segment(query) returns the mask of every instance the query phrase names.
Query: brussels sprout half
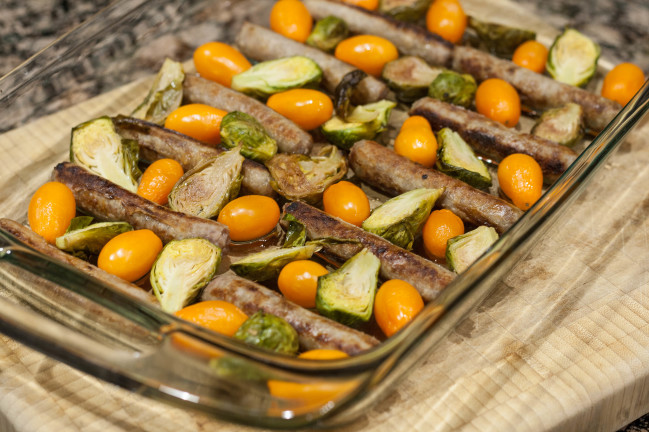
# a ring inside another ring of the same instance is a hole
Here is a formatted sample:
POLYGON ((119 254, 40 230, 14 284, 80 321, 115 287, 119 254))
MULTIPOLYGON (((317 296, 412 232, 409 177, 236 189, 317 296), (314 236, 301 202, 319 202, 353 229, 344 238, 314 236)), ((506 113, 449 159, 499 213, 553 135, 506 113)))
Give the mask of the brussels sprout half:
POLYGON ((446 257, 447 262, 451 268, 457 273, 463 272, 493 244, 499 239, 496 230, 492 227, 481 226, 471 231, 448 240, 447 244, 446 257))
POLYGON ((443 128, 437 134, 437 138, 439 146, 436 166, 440 171, 457 178, 477 188, 482 189, 491 186, 492 182, 491 176, 486 166, 475 154, 470 146, 464 141, 460 135, 448 128, 443 128))
POLYGON ((378 280, 378 274, 380 267, 380 260, 367 249, 363 250, 351 258, 337 270, 326 275, 319 277, 316 295, 316 307, 319 313, 344 324, 351 325, 361 322, 368 322, 372 314, 374 301, 378 280))
POLYGON ((70 161, 75 163, 100 176, 132 192, 136 192, 138 187, 137 180, 141 175, 138 165, 139 151, 137 141, 123 138, 117 133, 110 117, 105 116, 80 124, 72 129, 70 149, 70 161))
POLYGON ((601 51, 599 45, 575 29, 567 28, 562 34, 556 37, 549 51, 547 63, 547 71, 555 80, 575 86, 583 86, 593 77, 596 71, 598 59, 601 51))
POLYGON ((299 348, 298 333, 286 320, 277 316, 262 311, 258 311, 247 319, 240 327, 234 335, 234 337, 250 345, 254 346, 282 354, 293 355, 297 354, 299 348))
POLYGON ((382 77, 387 83, 390 89, 394 91, 399 100, 407 103, 412 102, 426 95, 430 85, 443 70, 442 68, 434 68, 428 65, 426 61, 419 57, 413 56, 403 56, 386 64, 383 69, 382 73, 382 77))
POLYGON ((225 152, 213 158, 207 159, 185 174, 176 184, 169 195, 169 206, 173 210, 205 218, 215 217, 225 205, 238 194, 242 179, 241 171, 244 158, 240 153, 240 148, 235 149, 225 152))
POLYGON ((277 277, 284 266, 292 261, 309 259, 316 252, 323 247, 313 243, 307 243, 303 246, 268 249, 247 256, 239 261, 232 263, 230 268, 238 275, 254 281, 263 281, 272 279, 277 277))
POLYGON ((364 139, 373 139, 376 135, 384 130, 387 126, 391 110, 396 106, 396 103, 388 100, 383 100, 378 102, 355 107, 351 114, 348 118, 347 122, 336 116, 325 123, 321 128, 324 135, 330 142, 346 150, 350 149, 355 142, 364 139))
POLYGON ((213 277, 216 272, 221 260, 221 249, 207 240, 199 238, 190 238, 192 239, 173 240, 165 246, 154 263, 150 273, 150 281, 154 294, 158 299, 163 310, 169 313, 175 313, 191 302, 199 292, 213 277))
POLYGON ((451 71, 442 71, 433 81, 430 85, 428 92, 429 96, 444 102, 468 108, 472 105, 475 95, 477 89, 477 85, 474 78, 468 74, 461 74, 451 71))
POLYGON ((387 201, 373 211, 371 215, 362 223, 362 229, 380 236, 400 247, 410 250, 416 237, 421 230, 436 201, 445 189, 431 189, 421 188, 404 193, 387 201))
POLYGON ((233 111, 223 117, 220 128, 220 132, 223 146, 230 149, 241 145, 241 154, 246 157, 263 163, 274 156, 277 152, 277 144, 275 140, 269 136, 264 128, 257 119, 250 115, 239 111, 233 111))
POLYGON ((231 89, 262 99, 266 99, 273 94, 296 88, 318 85, 322 78, 322 70, 318 64, 308 57, 300 56, 293 56, 259 63, 247 70, 234 76, 231 85, 231 89))
POLYGON ((502 57, 511 57, 518 46, 527 41, 536 39, 536 33, 532 31, 510 27, 504 25, 486 22, 481 21, 473 17, 469 17, 468 26, 475 31, 480 41, 484 47, 494 55, 502 57))
POLYGON ((265 163, 273 179, 270 186, 288 200, 298 200, 313 204, 319 202, 325 189, 345 176, 348 168, 346 159, 340 150, 332 145, 324 145, 314 151, 311 156, 292 154, 278 154, 265 163))
POLYGON ((379 5, 379 12, 393 17, 396 19, 404 21, 415 21, 424 16, 432 0, 380 0, 379 5))
POLYGON ((125 222, 104 222, 92 224, 86 224, 92 217, 81 217, 76 219, 84 218, 83 222, 77 223, 63 235, 56 238, 56 246, 60 249, 76 255, 81 254, 98 255, 106 243, 119 234, 129 231, 133 229, 131 225, 125 222))
POLYGON ((183 93, 183 83, 185 75, 182 64, 166 58, 149 92, 143 102, 135 109, 131 115, 132 117, 163 125, 167 116, 181 105, 183 93))
POLYGON ((306 44, 317 48, 326 52, 330 52, 334 50, 338 43, 347 38, 349 31, 348 27, 345 21, 335 16, 329 16, 317 21, 311 33, 306 40, 306 44))
POLYGON ((566 146, 572 146, 583 137, 584 131, 584 126, 583 109, 580 105, 573 103, 568 103, 562 107, 546 110, 537 121, 531 131, 532 134, 566 146))

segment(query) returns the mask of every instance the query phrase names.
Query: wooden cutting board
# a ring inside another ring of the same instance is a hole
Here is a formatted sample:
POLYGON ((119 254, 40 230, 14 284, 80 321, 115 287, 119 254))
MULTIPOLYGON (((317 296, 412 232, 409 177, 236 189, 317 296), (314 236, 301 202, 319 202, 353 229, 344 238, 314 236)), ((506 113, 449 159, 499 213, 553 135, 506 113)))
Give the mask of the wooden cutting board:
MULTIPOLYGON (((649 239, 647 218, 649 211, 649 124, 625 142, 588 188, 498 286, 481 307, 467 318, 428 358, 376 406, 345 431, 425 431, 444 430, 489 431, 614 430, 649 411, 649 239)), ((97 380, 31 350, 4 336, 0 338, 0 430, 33 432, 68 431, 241 431, 250 429, 159 403, 97 380)), ((14 191, 33 191, 46 180, 55 163, 66 158, 70 127, 96 115, 129 112, 139 101, 133 95, 146 91, 147 83, 135 83, 0 136, 0 215, 25 220, 25 195, 14 191)))

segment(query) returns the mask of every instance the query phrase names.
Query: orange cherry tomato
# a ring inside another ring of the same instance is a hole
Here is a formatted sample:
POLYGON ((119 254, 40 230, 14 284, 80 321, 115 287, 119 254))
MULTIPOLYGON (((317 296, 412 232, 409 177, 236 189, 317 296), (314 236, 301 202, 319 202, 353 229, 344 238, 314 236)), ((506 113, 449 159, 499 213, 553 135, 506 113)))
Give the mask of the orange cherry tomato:
POLYGON ((58 182, 48 182, 43 185, 35 192, 30 201, 28 209, 28 221, 30 226, 33 231, 43 237, 49 243, 53 244, 57 238, 65 233, 76 213, 76 205, 74 196, 69 187, 62 183, 58 182))
POLYGON ((293 89, 283 92, 274 94, 267 100, 267 105, 274 110, 295 123, 303 129, 308 130, 315 129, 331 118, 333 111, 333 104, 329 96, 317 90, 303 89, 293 89))
POLYGON ((203 301, 186 307, 176 312, 175 315, 180 318, 222 334, 229 336, 233 336, 239 328, 249 317, 234 304, 224 301, 216 300, 210 301, 203 301))
POLYGON ((429 7, 426 17, 426 24, 429 31, 438 35, 452 43, 456 43, 461 40, 467 25, 467 17, 459 1, 455 0, 435 0, 429 7))
POLYGON ((270 233, 276 226, 279 220, 280 214, 280 210, 278 204, 271 198, 259 195, 248 195, 237 198, 229 203, 220 211, 217 221, 229 227, 230 237, 233 241, 246 241, 256 239, 270 233))
POLYGON ((299 305, 305 308, 316 308, 316 294, 318 277, 328 273, 327 269, 321 265, 313 261, 307 260, 299 260, 290 263, 283 267, 280 273, 277 281, 279 290, 286 298, 299 305))
POLYGON ((422 116, 414 115, 416 116, 411 116, 407 118, 404 122, 401 127, 402 130, 406 128, 415 127, 423 127, 432 130, 430 124, 426 118, 422 116))
POLYGON ((370 211, 369 200, 366 194, 357 186, 347 181, 341 181, 330 186, 324 191, 323 200, 324 211, 329 214, 339 218, 353 225, 360 226, 365 219, 370 216, 370 211))
POLYGON ((98 267, 127 281, 131 282, 136 281, 141 278, 149 272, 153 264, 163 247, 162 242, 158 236, 150 230, 146 229, 141 229, 120 234, 109 241, 101 250, 98 259, 98 267))
POLYGON ((394 142, 394 151, 398 154, 403 156, 426 167, 430 167, 434 166, 437 159, 437 153, 438 145, 434 134, 429 126, 407 126, 405 122, 394 142))
POLYGON ((386 39, 372 35, 357 35, 341 41, 336 47, 335 52, 335 57, 358 68, 371 75, 379 77, 385 64, 398 58, 398 51, 394 44, 386 39))
POLYGON ((516 206, 523 210, 530 208, 540 197, 542 193, 543 179, 543 175, 540 165, 529 155, 516 153, 509 155, 501 161, 498 167, 498 178, 501 189, 507 197, 509 197, 516 206))
POLYGON ((391 336, 409 322, 423 309, 424 305, 423 300, 419 292, 410 284, 404 281, 396 279, 392 279, 382 284, 376 294, 374 306, 374 315, 377 323, 387 337, 391 336))
POLYGON ((545 69, 548 54, 548 50, 544 45, 539 42, 534 40, 530 40, 525 42, 519 46, 518 46, 513 55, 512 62, 520 66, 531 70, 537 73, 543 73, 545 69))
POLYGON ((431 257, 444 258, 446 253, 447 241, 454 237, 464 234, 464 225, 461 219, 451 211, 446 209, 432 211, 425 224, 423 230, 423 238, 425 251, 431 257))
POLYGON ((329 360, 345 358, 350 357, 346 353, 339 350, 333 349, 315 349, 313 350, 306 351, 298 355, 299 358, 314 360, 329 360))
POLYGON ((173 159, 160 159, 151 164, 145 171, 142 176, 139 183, 137 194, 149 200, 161 205, 166 205, 168 202, 168 196, 174 186, 183 175, 184 171, 181 165, 173 159))
POLYGON ((478 112, 495 121, 499 122, 508 127, 514 127, 518 123, 521 112, 519 95, 516 90, 512 85, 501 79, 496 78, 492 78, 484 81, 478 86, 475 97, 475 104, 478 112))
POLYGON ((251 63, 236 49, 226 44, 219 42, 209 42, 198 47, 194 53, 193 58, 196 69, 200 76, 206 79, 214 81, 225 86, 230 87, 232 78, 235 75, 245 71, 251 67, 251 63))
POLYGON ((216 145, 220 144, 220 127, 222 119, 228 113, 226 111, 202 104, 191 104, 182 106, 170 113, 165 122, 165 128, 174 130, 198 140, 211 144, 216 145))
POLYGON ((273 7, 270 14, 270 28, 274 31, 288 38, 304 43, 310 34, 313 26, 313 20, 308 10, 300 0, 279 0, 273 7))
POLYGON ((645 76, 642 70, 636 65, 629 63, 621 63, 608 72, 604 80, 601 94, 602 96, 615 101, 622 105, 626 105, 641 88, 645 80, 645 76))
POLYGON ((342 2, 369 10, 374 10, 378 9, 379 1, 380 0, 342 0, 342 2))

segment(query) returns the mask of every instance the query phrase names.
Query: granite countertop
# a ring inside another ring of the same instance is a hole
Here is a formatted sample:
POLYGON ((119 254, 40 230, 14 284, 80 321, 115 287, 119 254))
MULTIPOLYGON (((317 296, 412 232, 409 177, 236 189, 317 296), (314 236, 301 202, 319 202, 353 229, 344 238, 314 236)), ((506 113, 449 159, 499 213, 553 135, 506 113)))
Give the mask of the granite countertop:
MULTIPOLYGON (((594 0, 588 3, 581 0, 518 0, 519 3, 543 18, 556 24, 574 27, 595 39, 602 45, 602 57, 615 61, 630 61, 641 67, 645 72, 649 70, 649 3, 645 0, 594 0)), ((111 0, 4 0, 0 20, 0 77, 8 72, 102 8, 110 4, 111 0)), ((64 100, 50 101, 34 115, 41 115, 87 98, 101 91, 105 88, 95 82, 95 72, 103 66, 101 58, 85 60, 67 79, 75 79, 79 84, 76 91, 64 100)), ((152 49, 134 51, 143 68, 142 74, 149 74, 157 69, 164 55, 180 57, 192 49, 192 42, 181 32, 175 36, 163 35, 152 49)), ((649 431, 649 414, 623 429, 628 432, 649 431)), ((201 33, 201 37, 219 39, 220 35, 217 30, 200 27, 191 30, 201 33)), ((224 22, 236 19, 236 9, 230 15, 214 14, 213 21, 224 22)), ((171 15, 163 18, 172 26, 178 24, 171 15)), ((41 100, 48 101, 47 93, 36 96, 41 100)), ((1 129, 10 127, 12 123, 5 123, 1 129)), ((136 43, 122 40, 113 43, 136 43)))

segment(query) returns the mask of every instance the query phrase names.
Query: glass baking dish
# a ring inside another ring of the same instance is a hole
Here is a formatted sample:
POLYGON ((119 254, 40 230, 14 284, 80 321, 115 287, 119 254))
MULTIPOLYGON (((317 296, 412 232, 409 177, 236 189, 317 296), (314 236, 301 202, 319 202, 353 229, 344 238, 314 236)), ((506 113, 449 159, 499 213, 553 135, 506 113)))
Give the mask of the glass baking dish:
MULTIPOLYGON (((0 331, 62 362, 143 395, 238 422, 272 428, 299 428, 313 425, 330 427, 352 421, 388 392, 391 386, 423 359, 448 332, 477 305, 578 194, 649 109, 649 87, 646 83, 640 93, 591 144, 547 192, 491 249, 460 276, 404 330, 372 350, 349 359, 315 362, 269 354, 177 319, 149 305, 126 298, 85 275, 28 249, 6 233, 0 233, 0 331), (300 399, 272 397, 268 392, 269 381, 310 395, 300 399)), ((116 2, 0 80, 1 107, 0 131, 23 127, 0 136, 0 146, 11 162, 0 175, 0 193, 4 202, 1 215, 24 223, 29 195, 48 178, 51 166, 67 158, 69 129, 93 115, 129 112, 145 95, 150 74, 156 71, 165 54, 186 61, 195 47, 209 40, 232 40, 234 30, 245 18, 264 25, 271 1, 222 2, 169 0, 124 0, 116 2), (42 148, 20 147, 21 142, 45 130, 52 131, 42 148), (33 122, 37 118, 77 103, 73 108, 33 122), (93 80, 84 79, 91 72, 93 80)))

